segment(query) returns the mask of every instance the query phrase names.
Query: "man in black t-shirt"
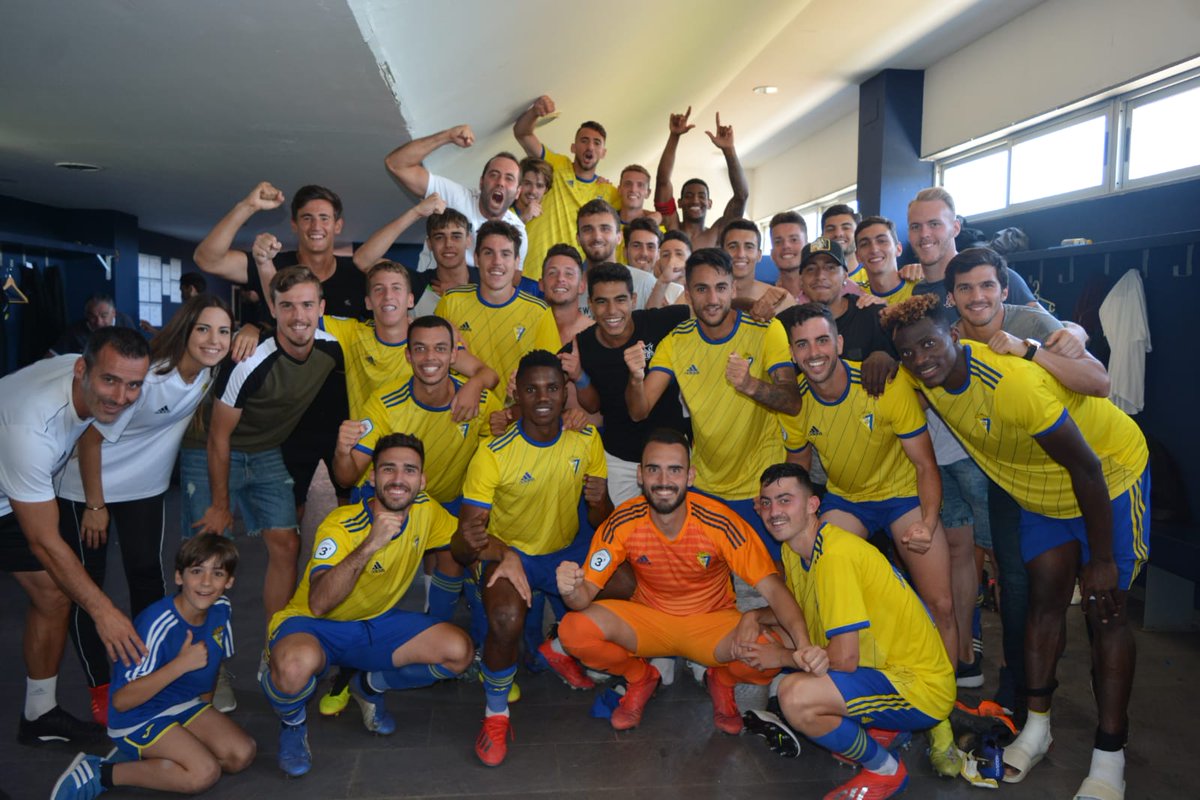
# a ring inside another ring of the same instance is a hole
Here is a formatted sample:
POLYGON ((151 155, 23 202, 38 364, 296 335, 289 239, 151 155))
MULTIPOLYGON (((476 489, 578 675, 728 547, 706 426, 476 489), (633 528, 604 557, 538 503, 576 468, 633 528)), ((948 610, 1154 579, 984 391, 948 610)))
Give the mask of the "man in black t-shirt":
POLYGON ((635 310, 636 299, 630 270, 623 265, 609 262, 591 267, 587 273, 589 310, 596 323, 576 336, 579 349, 577 370, 572 370, 570 358, 565 365, 576 384, 580 405, 589 412, 600 412, 604 419, 603 438, 609 474, 608 489, 614 506, 641 493, 635 475, 646 435, 656 428, 672 428, 690 437, 691 429, 674 381, 669 386, 662 402, 658 402, 647 419, 637 422, 631 421, 625 401, 625 390, 629 375, 625 351, 638 346, 644 347, 648 361, 656 345, 677 325, 689 318, 690 306, 672 305, 657 309, 635 310))

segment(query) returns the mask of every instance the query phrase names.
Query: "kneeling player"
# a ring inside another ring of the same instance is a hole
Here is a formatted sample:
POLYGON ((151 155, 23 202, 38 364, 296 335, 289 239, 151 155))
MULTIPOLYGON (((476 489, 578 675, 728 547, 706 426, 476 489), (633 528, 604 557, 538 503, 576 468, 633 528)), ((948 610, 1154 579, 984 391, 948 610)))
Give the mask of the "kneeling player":
POLYGON ((458 675, 472 662, 474 651, 465 631, 427 615, 395 609, 420 567, 424 553, 449 544, 456 520, 424 492, 424 444, 408 434, 391 434, 377 441, 374 452, 375 495, 359 504, 340 507, 331 512, 318 529, 311 561, 290 603, 269 622, 269 668, 261 680, 268 701, 282 720, 279 765, 288 776, 302 776, 312 767, 306 728, 306 704, 330 664, 361 671, 351 680, 351 690, 362 709, 364 724, 370 732, 382 735, 394 733, 395 721, 384 706, 382 692, 391 689, 418 688, 458 675))
MULTIPOLYGON (((911 731, 945 726, 956 695, 955 673, 933 622, 915 592, 875 547, 852 533, 817 519, 819 504, 807 472, 795 463, 769 467, 762 475, 759 508, 766 527, 781 544, 787 583, 803 610, 812 644, 791 656, 799 663, 809 663, 813 650, 824 649, 830 669, 826 675, 795 673, 784 678, 778 695, 787 722, 816 743, 864 766, 858 775, 826 798, 862 797, 880 800, 901 791, 908 779, 904 764, 878 742, 866 727, 891 731, 911 731)), ((753 666, 766 666, 786 660, 777 645, 750 644, 737 647, 738 654, 753 666)), ((747 612, 762 624, 774 623, 770 609, 747 612)))
POLYGON ((686 438, 675 430, 660 429, 648 435, 637 474, 642 496, 623 502, 594 536, 584 567, 566 560, 558 567, 558 588, 566 604, 574 610, 561 621, 558 632, 564 647, 586 665, 627 678, 627 691, 610 718, 613 729, 626 730, 638 725, 645 706, 660 682, 660 674, 645 658, 678 655, 707 666, 706 682, 714 707, 714 725, 728 734, 739 734, 743 726, 733 694, 737 682, 767 684, 779 669, 757 670, 735 659, 730 650, 736 641, 755 641, 759 634, 757 624, 741 630, 730 576, 734 571, 769 602, 775 617, 794 642, 808 643, 800 610, 755 531, 724 504, 689 490, 695 475, 686 438), (631 563, 638 586, 631 600, 594 600, 617 568, 624 562, 631 563))
POLYGON ((132 786, 195 794, 213 786, 224 772, 237 773, 249 766, 257 752, 254 739, 210 703, 220 663, 233 652, 230 603, 224 592, 232 585, 239 555, 232 541, 210 533, 186 540, 175 559, 175 580, 180 592, 156 602, 139 614, 134 626, 150 650, 141 663, 115 672, 111 683, 107 729, 116 745, 116 755, 111 759, 80 753, 52 790, 52 800, 91 798, 114 786, 132 786))

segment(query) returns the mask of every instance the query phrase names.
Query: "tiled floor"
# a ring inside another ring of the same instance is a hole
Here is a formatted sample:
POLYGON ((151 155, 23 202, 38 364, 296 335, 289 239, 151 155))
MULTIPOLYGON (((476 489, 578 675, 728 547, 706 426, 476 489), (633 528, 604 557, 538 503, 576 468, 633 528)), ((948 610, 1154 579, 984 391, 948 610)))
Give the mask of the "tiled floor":
MULTIPOLYGON (((708 696, 686 672, 654 698, 639 729, 619 734, 589 714, 593 692, 573 692, 551 675, 517 674, 523 697, 512 709, 515 737, 507 762, 492 770, 481 765, 471 751, 483 712, 481 686, 455 681, 423 690, 390 694, 386 702, 399 723, 396 734, 385 739, 366 734, 353 704, 340 718, 324 719, 310 708, 310 737, 314 758, 313 772, 299 780, 286 780, 275 766, 279 725, 253 680, 264 621, 258 593, 266 555, 260 540, 239 539, 243 560, 233 594, 238 653, 231 664, 240 705, 233 717, 259 741, 259 756, 248 772, 223 779, 203 797, 240 799, 290 796, 308 798, 463 797, 680 798, 818 798, 853 774, 816 746, 807 745, 798 760, 775 757, 755 736, 731 737, 713 730, 708 696)), ((1200 700, 1190 689, 1200 663, 1200 636, 1137 631, 1139 654, 1127 772, 1130 799, 1196 797, 1191 723, 1200 718, 1200 700)), ((1087 682, 1088 660, 1081 615, 1071 613, 1068 649, 1060 667, 1054 719, 1055 749, 1021 786, 1001 786, 1000 794, 1024 798, 1069 798, 1087 772, 1095 714, 1087 682)), ((74 753, 61 747, 26 748, 13 739, 25 679, 16 655, 25 599, 11 579, 0 575, 0 629, 6 632, 13 666, 0 677, 0 717, 13 725, 0 747, 0 797, 43 798, 74 753)), ((989 796, 959 779, 945 780, 932 775, 920 736, 903 756, 912 777, 906 796, 916 798, 961 798, 989 796)), ((60 678, 60 702, 82 716, 87 708, 80 667, 69 651, 60 678)), ((999 635, 997 616, 985 614, 989 686, 994 684, 999 635)), ((305 531, 306 556, 320 511, 329 508, 328 494, 315 487, 305 531)), ((118 564, 109 580, 114 594, 124 598, 118 564)), ((422 600, 416 584, 403 603, 417 609, 422 600)), ((118 790, 107 796, 146 796, 145 792, 118 790)))

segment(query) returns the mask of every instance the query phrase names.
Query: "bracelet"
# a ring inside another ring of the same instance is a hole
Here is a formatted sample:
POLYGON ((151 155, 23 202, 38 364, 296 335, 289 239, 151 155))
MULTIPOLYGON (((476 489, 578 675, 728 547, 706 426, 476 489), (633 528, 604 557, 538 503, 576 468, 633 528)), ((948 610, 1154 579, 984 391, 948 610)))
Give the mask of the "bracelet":
POLYGON ((581 377, 575 381, 576 389, 581 390, 587 388, 591 383, 590 378, 587 373, 581 371, 581 377))
POLYGON ((87 505, 85 500, 85 509, 91 511, 98 511, 106 509, 106 504, 102 503, 97 506, 93 506, 87 505))

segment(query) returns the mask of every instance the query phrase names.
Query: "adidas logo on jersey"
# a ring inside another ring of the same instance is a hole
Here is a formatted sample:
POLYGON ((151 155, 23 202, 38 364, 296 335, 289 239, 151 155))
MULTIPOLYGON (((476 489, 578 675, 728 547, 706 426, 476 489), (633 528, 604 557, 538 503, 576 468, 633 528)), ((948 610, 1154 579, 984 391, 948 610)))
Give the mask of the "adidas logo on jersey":
POLYGON ((636 558, 636 563, 641 564, 649 565, 651 563, 649 558, 644 554, 636 558))
POLYGON ((465 321, 459 326, 459 330, 463 332, 471 332, 471 328, 469 322, 465 321))
POLYGON ((691 364, 685 372, 686 375, 698 375, 699 371, 695 364, 691 364))
POLYGON ((534 478, 529 472, 525 472, 522 476, 520 480, 520 484, 525 485, 533 482, 534 478))
POLYGON ((370 570, 372 574, 381 574, 385 571, 382 565, 379 561, 375 561, 372 566, 370 570))
POLYGON ((155 414, 164 414, 169 413, 170 410, 168 405, 164 405, 155 412, 155 414))
POLYGON ((815 436, 819 436, 823 434, 821 432, 815 425, 810 427, 810 430, 808 434, 810 437, 815 436))

